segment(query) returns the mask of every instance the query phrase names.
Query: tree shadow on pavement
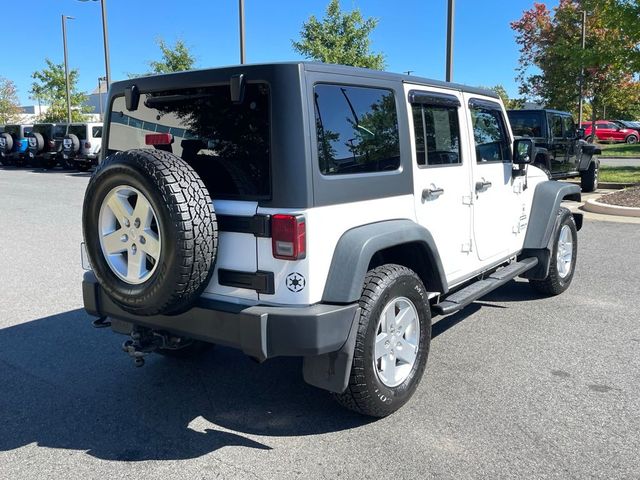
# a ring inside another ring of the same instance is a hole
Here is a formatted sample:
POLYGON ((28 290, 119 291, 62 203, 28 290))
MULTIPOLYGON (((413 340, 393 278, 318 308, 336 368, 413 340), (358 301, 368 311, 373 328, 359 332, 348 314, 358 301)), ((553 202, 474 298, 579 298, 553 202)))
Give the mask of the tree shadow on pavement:
POLYGON ((269 450, 268 437, 308 435, 344 430, 368 424, 371 420, 340 408, 325 392, 306 385, 302 380, 300 359, 274 359, 260 365, 234 349, 217 347, 196 360, 179 360, 151 355, 144 368, 136 368, 119 346, 125 338, 107 330, 95 330, 90 325, 92 318, 79 309, 0 330, 0 451, 8 451, 34 442, 41 446, 82 450, 99 459, 127 461, 186 459, 199 457, 225 446, 240 446, 269 450), (267 437, 254 439, 246 435, 267 437))

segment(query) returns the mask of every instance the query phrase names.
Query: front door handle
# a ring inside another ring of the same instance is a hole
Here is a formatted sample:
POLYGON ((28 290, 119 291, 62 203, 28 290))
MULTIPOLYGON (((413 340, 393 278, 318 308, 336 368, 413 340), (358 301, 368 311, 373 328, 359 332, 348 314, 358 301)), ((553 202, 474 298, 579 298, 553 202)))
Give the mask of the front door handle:
POLYGON ((429 200, 434 199, 438 197, 444 193, 444 189, 442 188, 437 187, 433 184, 431 184, 429 188, 423 190, 422 195, 423 200, 429 200))
POLYGON ((481 192, 485 191, 493 185, 490 181, 486 181, 483 177, 480 181, 477 181, 475 186, 476 192, 481 192))

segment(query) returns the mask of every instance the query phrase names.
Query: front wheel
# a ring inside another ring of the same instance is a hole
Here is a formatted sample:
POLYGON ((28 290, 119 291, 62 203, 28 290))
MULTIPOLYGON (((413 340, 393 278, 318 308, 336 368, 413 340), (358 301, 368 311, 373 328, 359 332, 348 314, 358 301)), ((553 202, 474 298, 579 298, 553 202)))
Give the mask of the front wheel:
POLYGON ((419 384, 427 362, 431 335, 431 322, 430 309, 426 290, 417 274, 404 266, 388 264, 369 271, 366 276, 362 295, 359 302, 361 309, 355 349, 348 387, 342 394, 333 394, 337 401, 344 406, 361 414, 377 417, 384 417, 396 411, 410 399, 419 384))
POLYGON ((583 192, 592 192, 596 190, 598 186, 599 170, 598 166, 597 161, 592 161, 589 166, 587 170, 581 173, 581 188, 583 192))
POLYGON ((638 137, 634 135, 629 135, 626 139, 626 143, 629 144, 636 144, 638 141, 638 137))
POLYGON ((563 207, 559 210, 558 215, 560 219, 555 235, 549 269, 547 277, 542 280, 529 280, 531 286, 538 292, 548 295, 557 295, 565 291, 571 283, 574 274, 577 254, 577 229, 573 216, 569 210, 563 207))

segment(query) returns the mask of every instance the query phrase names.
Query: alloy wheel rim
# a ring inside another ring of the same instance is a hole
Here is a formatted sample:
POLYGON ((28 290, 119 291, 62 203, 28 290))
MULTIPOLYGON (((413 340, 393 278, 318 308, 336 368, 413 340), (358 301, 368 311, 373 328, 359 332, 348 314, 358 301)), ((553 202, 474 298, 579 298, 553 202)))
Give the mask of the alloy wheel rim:
POLYGON ((377 324, 373 356, 374 368, 379 380, 388 387, 395 387, 403 383, 409 376, 416 361, 419 347, 420 331, 420 324, 417 310, 412 301, 405 297, 397 297, 390 301, 383 309, 377 324))
POLYGON ((557 256, 557 267, 558 273, 561 278, 565 278, 570 274, 573 257, 573 243, 572 232, 568 225, 564 225, 561 229, 558 241, 557 256))
POLYGON ((100 208, 98 225, 101 250, 108 266, 117 277, 129 284, 135 285, 143 283, 152 276, 158 265, 162 247, 161 233, 157 216, 149 200, 136 188, 126 185, 122 185, 112 189, 105 197, 100 208))

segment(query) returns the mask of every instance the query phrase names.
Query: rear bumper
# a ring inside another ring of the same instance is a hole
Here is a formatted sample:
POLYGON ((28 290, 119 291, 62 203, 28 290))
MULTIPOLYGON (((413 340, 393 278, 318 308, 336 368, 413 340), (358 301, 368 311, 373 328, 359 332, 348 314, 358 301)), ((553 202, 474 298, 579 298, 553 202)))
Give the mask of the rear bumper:
POLYGON ((359 315, 358 304, 340 305, 319 304, 303 307, 242 306, 203 298, 192 308, 186 312, 175 316, 137 316, 124 311, 110 300, 98 283, 92 272, 86 272, 83 281, 83 298, 86 311, 91 315, 108 317, 119 320, 119 331, 123 325, 136 325, 169 332, 213 343, 239 348, 245 353, 261 361, 278 356, 319 356, 339 351, 348 343, 351 333, 355 332, 359 315))

